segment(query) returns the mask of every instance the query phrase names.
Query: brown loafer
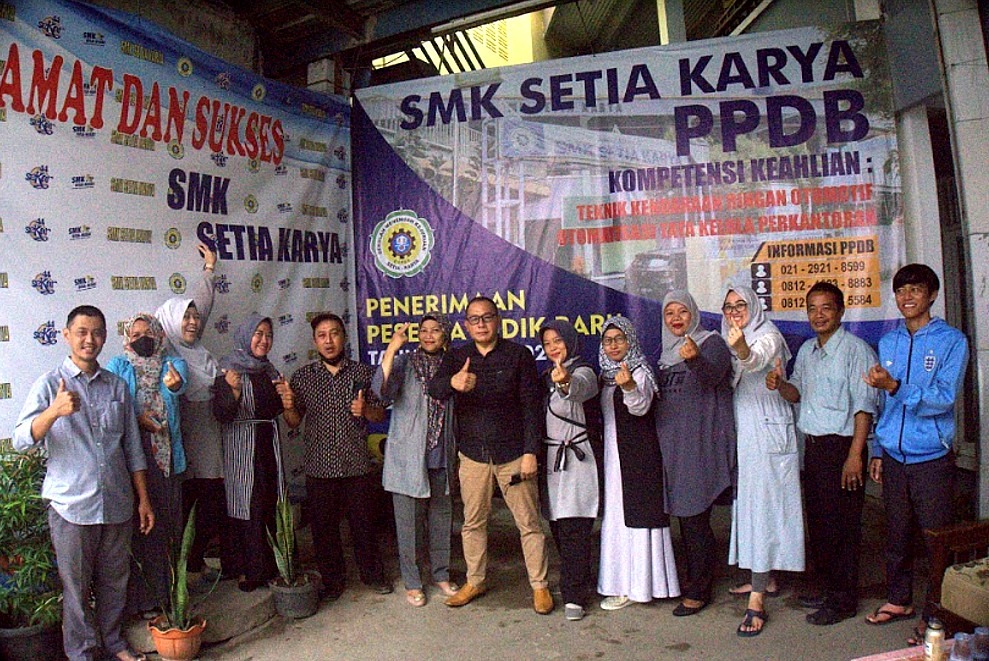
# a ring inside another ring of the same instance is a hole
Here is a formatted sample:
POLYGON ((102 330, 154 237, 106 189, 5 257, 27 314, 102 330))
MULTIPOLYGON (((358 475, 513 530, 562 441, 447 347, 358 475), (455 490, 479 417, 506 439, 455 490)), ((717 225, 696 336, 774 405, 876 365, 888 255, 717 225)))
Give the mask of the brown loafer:
POLYGON ((468 582, 458 590, 456 594, 448 598, 445 602, 447 606, 454 607, 460 607, 465 605, 484 594, 487 590, 484 585, 476 586, 468 582))
POLYGON ((552 596, 548 588, 537 588, 533 590, 533 609, 539 614, 548 614, 552 612, 554 608, 554 604, 552 596))

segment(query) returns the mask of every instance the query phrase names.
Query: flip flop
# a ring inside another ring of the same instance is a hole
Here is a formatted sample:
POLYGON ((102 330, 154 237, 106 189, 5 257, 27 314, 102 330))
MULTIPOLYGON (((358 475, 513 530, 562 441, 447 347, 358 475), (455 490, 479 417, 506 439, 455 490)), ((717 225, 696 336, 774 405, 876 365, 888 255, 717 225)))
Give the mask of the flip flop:
POLYGON ((760 635, 765 628, 765 626, 769 619, 767 614, 764 610, 746 609, 744 619, 737 629, 737 635, 740 637, 754 637, 760 635), (762 625, 759 629, 751 630, 742 629, 745 627, 751 627, 755 618, 762 620, 762 625))
POLYGON ((426 605, 426 597, 424 593, 421 589, 406 590, 406 599, 409 604, 415 607, 421 607, 426 605))
POLYGON ((875 626, 881 626, 905 619, 911 619, 915 617, 915 613, 914 608, 904 612, 897 612, 886 609, 880 606, 870 615, 865 618, 866 623, 875 626), (885 619, 877 620, 878 616, 885 616, 885 619))

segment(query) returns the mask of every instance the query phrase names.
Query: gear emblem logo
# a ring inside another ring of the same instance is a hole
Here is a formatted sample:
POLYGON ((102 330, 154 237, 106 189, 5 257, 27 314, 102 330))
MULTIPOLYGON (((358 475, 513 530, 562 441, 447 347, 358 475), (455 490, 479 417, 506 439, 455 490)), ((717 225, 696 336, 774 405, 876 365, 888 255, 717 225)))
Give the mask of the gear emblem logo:
POLYGON ((377 224, 370 239, 370 248, 379 271, 392 278, 411 277, 423 271, 430 260, 431 251, 435 244, 432 228, 427 221, 412 210, 398 210, 390 213, 377 224))

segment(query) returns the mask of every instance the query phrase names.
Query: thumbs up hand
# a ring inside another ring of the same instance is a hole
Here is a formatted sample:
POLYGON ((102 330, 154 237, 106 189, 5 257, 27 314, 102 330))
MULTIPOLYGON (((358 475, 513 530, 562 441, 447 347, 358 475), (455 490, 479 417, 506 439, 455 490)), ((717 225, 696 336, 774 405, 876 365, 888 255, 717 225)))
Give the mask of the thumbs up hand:
POLYGON ((700 354, 699 348, 695 341, 688 335, 685 338, 684 344, 679 348, 679 354, 686 362, 697 358, 700 354))
POLYGON ((67 389, 65 384, 64 377, 59 382, 59 387, 57 391, 56 396, 50 407, 57 418, 70 415, 78 411, 80 407, 79 395, 77 393, 67 389))
POLYGON ((615 375, 615 382, 623 391, 630 392, 636 388, 636 384, 630 370, 625 362, 623 361, 615 375))
POLYGON ((290 411, 294 410, 294 393, 284 376, 279 375, 279 378, 272 382, 275 386, 277 394, 280 396, 283 407, 286 411, 290 411))
POLYGON ((183 381, 181 376, 175 368, 173 363, 169 362, 168 365, 168 370, 163 378, 163 383, 169 390, 174 391, 178 390, 181 386, 183 381))
POLYGON ((451 378, 451 387, 458 392, 465 393, 472 391, 476 385, 476 374, 469 372, 470 358, 468 357, 460 371, 455 374, 451 378))
POLYGON ((562 360, 554 361, 554 367, 550 375, 554 384, 564 386, 570 383, 571 379, 570 373, 564 365, 562 360))
POLYGON ((785 373, 781 358, 777 358, 773 369, 766 374, 766 387, 770 390, 778 390, 781 384, 786 382, 785 373))
POLYGON ((353 416, 359 418, 363 416, 365 408, 364 389, 359 389, 356 397, 351 404, 351 412, 353 416))

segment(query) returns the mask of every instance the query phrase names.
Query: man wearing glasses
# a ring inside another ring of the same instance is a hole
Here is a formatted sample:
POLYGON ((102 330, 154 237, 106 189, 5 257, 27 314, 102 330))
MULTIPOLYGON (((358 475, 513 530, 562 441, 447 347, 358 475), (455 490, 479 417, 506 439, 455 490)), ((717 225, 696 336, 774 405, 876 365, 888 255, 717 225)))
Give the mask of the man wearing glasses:
POLYGON ((472 299, 467 308, 466 325, 472 341, 448 352, 429 386, 430 396, 443 400, 454 397, 460 466, 459 473, 464 510, 462 536, 468 583, 445 602, 450 607, 463 606, 486 592, 487 528, 495 480, 499 486, 518 526, 529 581, 533 591, 533 606, 536 613, 547 614, 553 611, 553 601, 548 589, 545 541, 539 518, 536 454, 542 440, 540 411, 541 399, 535 360, 527 348, 498 336, 501 320, 495 303, 490 298, 480 296, 472 299))

